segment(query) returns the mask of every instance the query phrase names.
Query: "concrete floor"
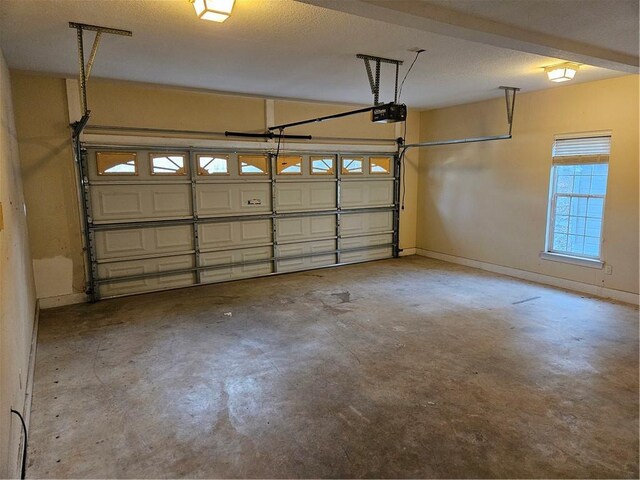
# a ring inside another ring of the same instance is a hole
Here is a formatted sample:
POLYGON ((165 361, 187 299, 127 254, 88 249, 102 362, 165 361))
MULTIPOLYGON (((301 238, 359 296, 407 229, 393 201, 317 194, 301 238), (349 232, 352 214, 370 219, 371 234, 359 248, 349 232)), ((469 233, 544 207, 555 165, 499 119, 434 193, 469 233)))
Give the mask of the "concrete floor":
POLYGON ((31 477, 521 477, 638 477, 638 309, 628 306, 419 257, 408 258, 152 294, 41 311, 27 475, 31 477))

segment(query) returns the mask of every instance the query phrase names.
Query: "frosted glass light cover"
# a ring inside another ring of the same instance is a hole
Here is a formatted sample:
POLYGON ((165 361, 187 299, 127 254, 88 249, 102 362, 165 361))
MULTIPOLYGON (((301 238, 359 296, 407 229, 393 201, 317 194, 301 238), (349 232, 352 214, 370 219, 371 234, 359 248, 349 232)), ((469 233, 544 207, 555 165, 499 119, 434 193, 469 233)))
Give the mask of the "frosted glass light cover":
POLYGON ((578 65, 566 63, 567 64, 563 64, 545 68, 547 75, 549 80, 555 82, 561 82, 568 81, 574 78, 575 74, 579 67, 578 65))
POLYGON ((202 19, 218 22, 223 22, 230 16, 235 0, 193 0, 194 8, 198 17, 202 19))

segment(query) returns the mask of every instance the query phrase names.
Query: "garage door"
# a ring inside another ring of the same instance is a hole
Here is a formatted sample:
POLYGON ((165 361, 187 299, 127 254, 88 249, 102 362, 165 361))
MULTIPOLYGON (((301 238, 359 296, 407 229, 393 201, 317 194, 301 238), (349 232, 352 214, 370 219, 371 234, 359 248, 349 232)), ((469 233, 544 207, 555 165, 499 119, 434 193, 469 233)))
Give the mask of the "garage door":
POLYGON ((86 174, 84 190, 94 299, 238 279, 391 257, 397 253, 397 207, 398 185, 396 159, 392 154, 321 152, 288 153, 277 156, 265 151, 202 150, 156 147, 130 148, 121 146, 101 147, 85 145, 82 150, 83 169, 86 174))

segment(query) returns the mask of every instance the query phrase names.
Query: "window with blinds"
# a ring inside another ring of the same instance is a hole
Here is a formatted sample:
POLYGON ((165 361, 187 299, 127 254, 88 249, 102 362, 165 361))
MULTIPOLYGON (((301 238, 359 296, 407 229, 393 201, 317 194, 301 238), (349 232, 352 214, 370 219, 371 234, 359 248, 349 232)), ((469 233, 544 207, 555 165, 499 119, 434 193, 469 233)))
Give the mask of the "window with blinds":
POLYGON ((602 229, 603 225, 611 139, 610 133, 580 137, 556 138, 553 147, 553 162, 551 172, 548 224, 547 252, 581 258, 596 260, 601 260, 602 229))

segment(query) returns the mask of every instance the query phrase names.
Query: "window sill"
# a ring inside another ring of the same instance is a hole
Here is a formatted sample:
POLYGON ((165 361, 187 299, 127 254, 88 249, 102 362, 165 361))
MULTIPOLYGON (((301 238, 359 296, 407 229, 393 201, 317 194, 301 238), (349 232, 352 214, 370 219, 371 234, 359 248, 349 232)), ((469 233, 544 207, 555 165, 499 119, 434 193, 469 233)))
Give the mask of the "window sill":
POLYGON ((562 254, 547 252, 540 252, 540 259, 554 261, 565 263, 597 269, 602 269, 604 265, 604 262, 600 260, 577 257, 562 254))

